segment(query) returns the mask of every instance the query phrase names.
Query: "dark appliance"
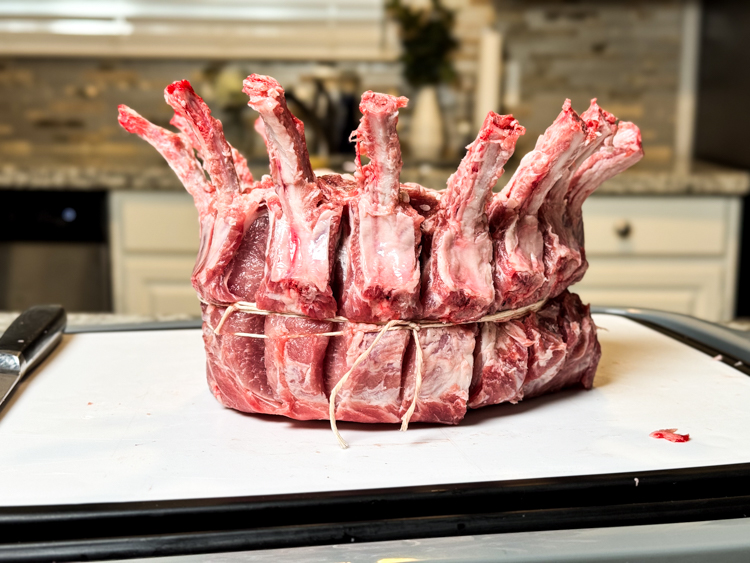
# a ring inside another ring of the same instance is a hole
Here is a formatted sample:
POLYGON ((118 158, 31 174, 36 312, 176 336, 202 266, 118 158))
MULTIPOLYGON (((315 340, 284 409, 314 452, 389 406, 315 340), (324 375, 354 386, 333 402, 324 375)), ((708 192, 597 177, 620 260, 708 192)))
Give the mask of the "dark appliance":
POLYGON ((76 312, 111 312, 110 266, 108 248, 107 194, 103 191, 34 190, 0 190, 0 310, 23 310, 39 303, 54 303, 76 312))

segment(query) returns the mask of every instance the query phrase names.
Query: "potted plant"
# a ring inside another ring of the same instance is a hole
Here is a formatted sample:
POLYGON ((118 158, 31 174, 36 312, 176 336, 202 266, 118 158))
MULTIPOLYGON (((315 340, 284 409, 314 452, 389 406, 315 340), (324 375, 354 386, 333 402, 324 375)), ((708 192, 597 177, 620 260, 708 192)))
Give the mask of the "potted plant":
POLYGON ((458 44, 452 34, 454 19, 453 12, 445 8, 439 0, 431 0, 430 8, 420 9, 406 5, 400 0, 388 0, 387 11, 399 25, 403 52, 400 59, 403 64, 404 79, 417 91, 413 108, 410 132, 408 139, 412 157, 421 161, 437 161, 441 158, 444 143, 442 118, 437 95, 437 85, 452 82, 455 78, 455 71, 449 57, 458 44))

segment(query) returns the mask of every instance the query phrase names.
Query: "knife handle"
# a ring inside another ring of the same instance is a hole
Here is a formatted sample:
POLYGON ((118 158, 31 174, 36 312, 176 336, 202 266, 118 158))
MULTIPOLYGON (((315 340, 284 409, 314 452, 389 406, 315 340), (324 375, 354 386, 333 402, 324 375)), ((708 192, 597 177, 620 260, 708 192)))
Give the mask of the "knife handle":
POLYGON ((29 308, 17 317, 0 338, 0 374, 10 374, 22 376, 48 355, 60 340, 67 320, 64 308, 58 305, 42 305, 29 308))

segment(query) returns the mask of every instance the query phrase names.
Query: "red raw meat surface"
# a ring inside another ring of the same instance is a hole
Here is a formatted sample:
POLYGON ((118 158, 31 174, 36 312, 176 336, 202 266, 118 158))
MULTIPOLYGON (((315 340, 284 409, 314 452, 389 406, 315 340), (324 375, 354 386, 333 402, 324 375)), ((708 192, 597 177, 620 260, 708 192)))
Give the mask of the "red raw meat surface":
MULTIPOLYGON (((587 268, 581 208, 586 198, 603 182, 636 163, 642 156, 640 131, 633 123, 619 122, 595 102, 580 117, 566 100, 562 111, 522 161, 504 189, 493 195, 492 190, 524 129, 513 117, 490 113, 443 192, 401 180, 401 151, 397 130, 398 113, 408 100, 367 91, 361 98, 362 122, 353 136, 357 151, 355 175, 315 174, 310 163, 302 122, 290 114, 282 86, 272 78, 253 74, 243 82, 249 105, 261 115, 254 124, 269 152, 270 173, 256 181, 245 158, 225 140, 222 126, 186 80, 173 83, 164 91, 178 133, 156 126, 125 106, 119 108, 119 124, 154 145, 194 198, 200 221, 200 246, 191 281, 201 300, 209 387, 221 404, 239 411, 283 415, 298 419, 327 419, 332 389, 348 374, 337 394, 333 412, 338 420, 399 423, 413 405, 412 421, 457 424, 471 408, 518 401, 573 386, 591 388, 601 352, 588 306, 566 288, 581 279, 587 268), (536 304, 539 310, 502 322, 478 322, 486 315, 536 304), (386 321, 415 319, 433 326, 405 327, 387 332, 362 360, 386 321), (245 301, 276 314, 258 315, 228 307, 245 301), (424 361, 419 361, 417 337, 424 361)), ((651 436, 676 441, 689 440, 673 430, 659 430, 651 436)))

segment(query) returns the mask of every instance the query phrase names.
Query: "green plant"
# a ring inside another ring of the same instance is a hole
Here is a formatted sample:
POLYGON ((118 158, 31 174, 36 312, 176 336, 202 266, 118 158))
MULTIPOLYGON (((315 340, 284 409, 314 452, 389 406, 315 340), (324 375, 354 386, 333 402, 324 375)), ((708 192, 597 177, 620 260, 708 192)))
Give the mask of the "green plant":
POLYGON ((452 82, 455 78, 455 71, 450 59, 451 52, 455 50, 458 44, 452 33, 454 13, 443 6, 440 0, 431 0, 431 8, 423 10, 404 5, 403 0, 389 0, 386 7, 389 14, 399 23, 404 51, 400 59, 404 65, 404 77, 414 87, 437 84, 441 82, 452 82))

